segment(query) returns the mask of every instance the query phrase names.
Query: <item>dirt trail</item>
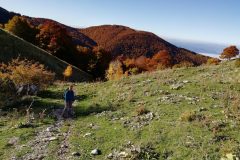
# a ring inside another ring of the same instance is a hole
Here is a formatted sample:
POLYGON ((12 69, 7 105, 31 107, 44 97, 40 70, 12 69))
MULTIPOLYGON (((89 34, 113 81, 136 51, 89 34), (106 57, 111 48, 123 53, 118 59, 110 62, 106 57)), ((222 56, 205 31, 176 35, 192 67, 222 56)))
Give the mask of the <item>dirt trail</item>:
MULTIPOLYGON (((39 131, 33 140, 29 141, 26 145, 16 146, 16 151, 20 151, 25 149, 24 148, 28 147, 32 150, 30 152, 19 158, 15 156, 12 156, 11 160, 41 160, 51 155, 55 154, 60 160, 64 160, 68 159, 67 155, 69 151, 69 144, 68 139, 71 133, 72 128, 71 123, 69 123, 67 131, 62 133, 60 129, 64 125, 65 121, 61 117, 60 113, 62 113, 59 109, 58 111, 54 113, 58 120, 53 124, 39 131), (60 145, 56 148, 60 149, 56 150, 57 153, 50 153, 49 149, 48 149, 50 142, 55 141, 59 141, 57 140, 61 140, 60 145)), ((71 119, 70 119, 66 121, 71 121, 71 119)))

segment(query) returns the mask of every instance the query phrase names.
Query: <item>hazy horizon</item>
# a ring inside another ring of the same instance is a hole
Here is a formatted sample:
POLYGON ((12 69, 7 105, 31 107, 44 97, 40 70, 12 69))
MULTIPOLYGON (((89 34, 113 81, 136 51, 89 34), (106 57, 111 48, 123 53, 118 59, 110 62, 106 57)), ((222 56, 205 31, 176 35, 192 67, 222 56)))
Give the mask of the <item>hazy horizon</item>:
POLYGON ((74 26, 93 26, 107 24, 116 24, 128 26, 135 29, 149 31, 163 37, 182 39, 215 43, 239 45, 240 41, 239 34, 240 36, 240 21, 237 21, 240 12, 238 8, 240 5, 240 1, 236 0, 230 0, 226 2, 225 0, 203 0, 199 1, 185 0, 180 1, 176 0, 171 0, 167 1, 163 0, 153 0, 150 2, 146 0, 136 0, 130 1, 126 0, 118 1, 104 0, 100 1, 94 0, 70 0, 68 1, 60 0, 42 1, 32 0, 0 0, 0 6, 8 10, 35 17, 40 17, 53 19, 67 25, 74 26))

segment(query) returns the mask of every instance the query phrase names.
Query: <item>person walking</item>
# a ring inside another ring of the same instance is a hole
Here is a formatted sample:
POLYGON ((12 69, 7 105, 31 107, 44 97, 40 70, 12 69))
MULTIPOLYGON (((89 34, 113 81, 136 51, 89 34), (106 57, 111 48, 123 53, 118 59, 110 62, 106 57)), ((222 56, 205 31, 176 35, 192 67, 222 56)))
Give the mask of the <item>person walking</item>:
POLYGON ((73 89, 73 85, 70 85, 68 89, 66 91, 65 89, 64 95, 65 107, 63 111, 62 116, 64 116, 66 110, 66 116, 67 118, 72 117, 73 117, 73 110, 72 105, 75 100, 75 95, 73 89))

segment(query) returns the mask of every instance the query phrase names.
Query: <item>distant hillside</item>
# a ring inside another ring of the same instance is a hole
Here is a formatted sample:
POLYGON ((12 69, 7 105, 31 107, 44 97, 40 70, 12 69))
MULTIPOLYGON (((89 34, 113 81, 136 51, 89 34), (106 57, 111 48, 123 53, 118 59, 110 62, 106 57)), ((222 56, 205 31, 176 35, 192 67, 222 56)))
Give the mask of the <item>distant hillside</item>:
POLYGON ((196 41, 185 40, 177 39, 173 39, 167 38, 168 41, 179 47, 185 48, 193 51, 199 53, 206 53, 218 55, 223 51, 223 49, 230 45, 231 44, 222 44, 206 42, 196 41))
MULTIPOLYGON (((37 27, 47 21, 53 22, 61 26, 66 29, 68 33, 72 38, 75 45, 78 45, 92 49, 93 47, 98 46, 102 47, 106 52, 111 54, 112 58, 113 59, 119 56, 123 56, 129 58, 137 58, 141 56, 150 57, 156 54, 160 51, 165 50, 171 55, 173 65, 186 61, 193 63, 195 65, 200 65, 206 62, 209 57, 201 55, 183 48, 176 47, 176 46, 168 42, 154 34, 149 32, 142 31, 138 31, 125 26, 115 25, 110 25, 96 26, 83 29, 79 29, 62 24, 53 20, 41 18, 36 18, 25 16, 32 25, 37 27)), ((8 11, 0 10, 0 14, 8 11)), ((0 16, 0 20, 5 18, 1 17, 0 16)))
MULTIPOLYGON (((32 60, 38 61, 46 66, 51 70, 56 73, 58 78, 62 78, 62 73, 64 70, 69 64, 55 57, 43 50, 19 38, 8 33, 3 30, 0 30, 0 62, 8 62, 13 58, 17 58, 18 56, 32 60)), ((72 78, 76 81, 87 81, 91 80, 92 77, 88 74, 75 67, 73 67, 73 74, 72 78)))
POLYGON ((132 29, 128 27, 115 25, 104 25, 102 26, 91 27, 84 29, 80 29, 80 31, 92 39, 97 42, 97 44, 101 46, 108 51, 112 53, 113 56, 117 56, 121 54, 133 58, 138 57, 143 55, 147 57, 151 57, 159 51, 161 50, 165 50, 169 51, 172 55, 176 63, 183 61, 189 61, 197 65, 204 63, 209 58, 185 49, 179 48, 168 42, 162 39, 154 34, 149 32, 139 31, 132 29))

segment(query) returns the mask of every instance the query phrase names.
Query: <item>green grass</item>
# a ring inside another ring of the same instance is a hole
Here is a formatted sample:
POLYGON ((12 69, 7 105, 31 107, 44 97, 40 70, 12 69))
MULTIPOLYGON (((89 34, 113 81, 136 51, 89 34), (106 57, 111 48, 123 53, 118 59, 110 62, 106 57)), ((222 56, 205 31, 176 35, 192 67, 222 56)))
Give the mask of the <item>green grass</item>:
MULTIPOLYGON (((25 58, 37 61, 43 64, 51 70, 57 74, 58 78, 64 79, 62 77, 63 70, 64 71, 69 64, 53 56, 47 52, 15 36, 10 34, 4 30, 0 29, 0 51, 1 49, 0 56, 0 62, 8 62, 12 60, 14 58, 16 58, 20 56, 20 58, 25 58)), ((88 81, 92 79, 92 76, 75 67, 73 67, 73 73, 72 78, 76 81, 88 81)))
MULTIPOLYGON (((169 70, 158 71, 125 78, 118 81, 114 81, 91 83, 78 83, 74 88, 77 95, 77 100, 74 105, 76 113, 76 118, 70 123, 73 128, 69 137, 70 147, 69 157, 75 151, 82 153, 80 157, 76 157, 76 159, 106 159, 106 156, 115 149, 120 151, 130 140, 136 146, 152 146, 160 155, 160 159, 167 159, 167 157, 173 159, 219 159, 229 153, 231 153, 239 156, 240 152, 239 144, 240 142, 239 126, 240 122, 240 111, 238 107, 240 100, 239 96, 240 86, 240 69, 235 67, 233 62, 227 62, 217 66, 202 66, 194 68, 184 68, 169 70), (132 129, 130 125, 124 125, 124 121, 128 120, 133 123, 134 119, 137 115, 137 108, 143 107, 155 114, 154 118, 149 124, 138 129, 132 129), (187 79, 188 83, 183 84, 183 87, 177 90, 171 90, 171 84, 181 83, 187 79), (102 154, 94 157, 90 155, 91 150, 96 148, 100 149, 102 154), (193 120, 182 120, 183 113, 190 113, 194 116, 193 120), (87 132, 92 134, 89 136, 84 136, 87 132), (164 97, 169 97, 163 102, 164 97)), ((49 87, 47 91, 41 93, 36 99, 35 108, 45 105, 51 108, 58 107, 63 107, 62 93, 69 84, 56 84, 53 86, 49 87)), ((59 143, 48 146, 52 152, 51 156, 56 155, 56 149, 59 148, 59 143)), ((1 138, 0 143, 2 147, 1 151, 6 158, 6 148, 4 148, 5 141, 1 138)), ((5 128, 5 132, 0 132, 0 136, 12 137, 6 132, 13 132, 5 128)), ((61 130, 66 131, 69 122, 67 120, 61 130)), ((9 124, 5 124, 2 128, 9 126, 9 124)), ((15 131, 12 133, 16 134, 19 132, 15 131)))

